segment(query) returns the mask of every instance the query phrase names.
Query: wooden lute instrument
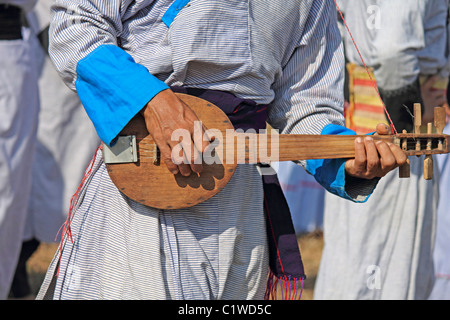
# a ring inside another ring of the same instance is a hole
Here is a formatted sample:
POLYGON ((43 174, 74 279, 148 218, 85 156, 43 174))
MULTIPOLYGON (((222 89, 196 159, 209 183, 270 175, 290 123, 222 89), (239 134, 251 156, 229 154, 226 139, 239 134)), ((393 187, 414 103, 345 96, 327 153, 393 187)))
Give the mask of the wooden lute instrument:
MULTIPOLYGON (((159 151, 147 130, 142 116, 138 115, 125 127, 114 147, 103 146, 103 155, 110 178, 120 191, 130 198, 147 206, 163 209, 174 209, 190 207, 210 198, 222 190, 234 174, 237 164, 248 163, 269 163, 273 161, 287 161, 317 159, 354 158, 354 135, 307 135, 236 132, 226 114, 216 106, 202 99, 189 95, 176 93, 193 110, 206 128, 215 132, 213 146, 210 151, 208 160, 205 155, 202 174, 193 174, 187 177, 171 174, 160 158, 159 151)), ((403 133, 395 135, 373 136, 373 138, 391 142, 401 146, 407 155, 426 155, 426 164, 427 179, 431 178, 430 161, 432 154, 449 153, 449 136, 442 134, 445 123, 445 113, 443 108, 435 108, 435 134, 428 126, 428 133, 418 133, 419 128, 413 133, 403 133)), ((408 176, 408 169, 406 164, 400 171, 401 176, 408 176)))

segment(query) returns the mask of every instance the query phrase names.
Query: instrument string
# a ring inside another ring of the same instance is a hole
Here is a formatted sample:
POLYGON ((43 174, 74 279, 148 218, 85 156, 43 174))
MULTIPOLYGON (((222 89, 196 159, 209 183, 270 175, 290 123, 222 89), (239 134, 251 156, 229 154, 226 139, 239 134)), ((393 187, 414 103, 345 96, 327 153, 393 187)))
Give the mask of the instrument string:
MULTIPOLYGON (((279 141, 273 144, 269 141, 265 141, 261 144, 257 143, 253 144, 254 148, 249 148, 249 144, 243 141, 235 142, 231 148, 227 147, 227 145, 222 145, 213 149, 209 152, 203 153, 202 158, 206 160, 212 160, 220 158, 234 159, 241 163, 249 163, 247 162, 255 163, 259 160, 261 155, 265 159, 273 158, 272 152, 282 149, 284 155, 289 154, 294 155, 302 153, 296 140, 294 135, 287 135, 285 141, 281 142, 279 141), (220 156, 216 155, 216 150, 218 150, 220 156)), ((147 143, 140 147, 139 147, 137 151, 141 159, 156 159, 160 154, 153 143, 147 143)), ((407 143, 406 151, 423 151, 425 148, 425 142, 421 143, 420 150, 416 149, 416 144, 419 140, 417 136, 411 135, 403 136, 401 133, 396 136, 400 139, 405 139, 407 143)), ((442 135, 433 134, 435 135, 424 135, 422 140, 425 141, 432 140, 432 151, 437 150, 438 142, 443 139, 442 135)), ((374 136, 373 140, 387 140, 388 137, 374 136)), ((356 136, 351 136, 352 142, 356 136)))
POLYGON ((337 0, 334 0, 336 7, 345 26, 347 31, 348 32, 361 60, 362 63, 369 77, 370 81, 376 92, 383 106, 386 115, 390 123, 391 130, 392 134, 397 134, 397 131, 395 127, 384 102, 382 99, 378 89, 377 83, 376 82, 371 75, 365 62, 360 51, 352 34, 347 24, 343 14, 340 9, 337 3, 337 0))

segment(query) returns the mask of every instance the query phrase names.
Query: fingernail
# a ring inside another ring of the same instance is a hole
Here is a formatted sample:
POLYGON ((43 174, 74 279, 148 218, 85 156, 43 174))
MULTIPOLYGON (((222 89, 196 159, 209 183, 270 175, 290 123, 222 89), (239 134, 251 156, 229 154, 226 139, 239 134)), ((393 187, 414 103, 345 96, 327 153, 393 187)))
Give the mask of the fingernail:
POLYGON ((367 141, 371 141, 374 139, 371 137, 366 137, 365 140, 367 141))
POLYGON ((363 141, 361 137, 358 137, 356 140, 357 143, 363 143, 363 141))

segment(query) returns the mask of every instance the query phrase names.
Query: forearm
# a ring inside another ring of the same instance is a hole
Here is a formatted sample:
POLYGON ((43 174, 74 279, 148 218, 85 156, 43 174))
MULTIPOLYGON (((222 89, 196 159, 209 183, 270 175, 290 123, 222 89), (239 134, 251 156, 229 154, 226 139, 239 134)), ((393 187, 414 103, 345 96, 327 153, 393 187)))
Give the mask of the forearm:
MULTIPOLYGON (((274 127, 278 128, 283 133, 308 134, 356 134, 344 126, 343 106, 344 102, 343 90, 344 80, 344 60, 342 44, 336 22, 336 10, 328 10, 326 19, 323 14, 318 25, 328 24, 325 30, 318 28, 312 35, 305 47, 300 46, 292 56, 285 68, 282 77, 275 87, 277 90, 276 101, 270 109, 270 120, 274 127)), ((351 178, 346 174, 345 167, 346 159, 332 159, 330 160, 316 160, 298 161, 326 190, 343 198, 358 202, 366 201, 378 182, 378 178, 370 180, 364 179, 351 178)))

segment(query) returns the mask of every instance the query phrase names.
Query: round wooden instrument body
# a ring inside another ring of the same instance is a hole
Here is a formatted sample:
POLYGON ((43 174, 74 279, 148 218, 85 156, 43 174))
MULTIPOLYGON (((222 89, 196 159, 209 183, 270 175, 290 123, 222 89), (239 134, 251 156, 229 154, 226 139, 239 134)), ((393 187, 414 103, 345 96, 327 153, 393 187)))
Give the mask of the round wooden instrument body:
MULTIPOLYGON (((210 198, 222 190, 234 174, 236 167, 235 163, 226 164, 221 153, 216 155, 222 160, 211 164, 203 164, 203 171, 199 174, 193 173, 187 177, 183 176, 179 173, 175 175, 170 172, 162 160, 158 162, 154 157, 156 148, 153 139, 147 130, 142 116, 138 115, 122 130, 121 135, 135 135, 137 141, 138 163, 126 163, 106 164, 110 178, 120 191, 131 199, 151 207, 162 209, 179 209, 193 206, 210 198)), ((216 106, 202 99, 189 95, 177 93, 177 96, 193 110, 206 128, 219 130, 224 138, 227 129, 233 129, 233 126, 224 112, 216 106)))

